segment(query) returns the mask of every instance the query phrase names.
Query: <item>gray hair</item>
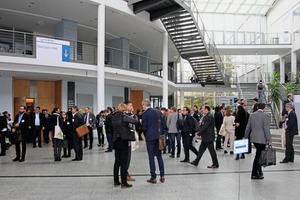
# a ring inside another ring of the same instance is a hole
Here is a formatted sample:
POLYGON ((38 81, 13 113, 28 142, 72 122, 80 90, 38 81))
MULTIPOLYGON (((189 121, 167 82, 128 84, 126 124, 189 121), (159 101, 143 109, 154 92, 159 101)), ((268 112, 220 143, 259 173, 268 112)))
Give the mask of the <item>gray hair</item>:
POLYGON ((151 105, 151 103, 149 99, 145 99, 142 101, 142 105, 144 105, 148 107, 152 106, 151 105))
POLYGON ((293 109, 293 105, 290 103, 286 103, 285 106, 287 106, 291 108, 292 109, 293 109))

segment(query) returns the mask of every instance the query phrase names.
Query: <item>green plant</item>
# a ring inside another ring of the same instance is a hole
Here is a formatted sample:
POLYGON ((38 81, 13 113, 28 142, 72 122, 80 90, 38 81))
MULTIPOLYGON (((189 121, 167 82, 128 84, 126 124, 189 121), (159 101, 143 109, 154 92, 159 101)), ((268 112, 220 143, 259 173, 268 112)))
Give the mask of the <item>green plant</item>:
POLYGON ((295 94, 300 94, 300 71, 297 71, 295 75, 290 82, 286 83, 286 94, 290 93, 295 94))
POLYGON ((279 86, 279 82, 280 74, 278 72, 274 72, 273 75, 273 79, 270 84, 270 87, 271 99, 278 107, 279 105, 279 99, 280 95, 279 86))

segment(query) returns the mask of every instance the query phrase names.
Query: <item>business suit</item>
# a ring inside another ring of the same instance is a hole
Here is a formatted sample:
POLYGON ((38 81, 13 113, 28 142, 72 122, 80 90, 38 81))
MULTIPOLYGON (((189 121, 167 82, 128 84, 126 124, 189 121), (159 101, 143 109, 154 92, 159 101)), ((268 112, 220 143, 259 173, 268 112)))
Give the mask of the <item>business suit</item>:
POLYGON ((245 138, 249 138, 251 131, 251 136, 250 140, 254 145, 256 149, 256 153, 255 158, 253 164, 251 177, 254 178, 259 177, 259 175, 262 175, 262 168, 260 164, 259 166, 259 159, 262 151, 266 148, 266 144, 270 142, 271 142, 270 125, 270 123, 269 116, 260 109, 254 113, 251 114, 248 121, 245 132, 245 138))
POLYGON ((147 149, 149 160, 151 179, 149 180, 156 180, 155 165, 154 157, 156 156, 157 157, 160 173, 160 178, 164 177, 164 165, 161 153, 161 150, 159 150, 159 135, 163 135, 162 127, 163 129, 162 117, 163 117, 161 112, 157 110, 150 108, 148 108, 142 115, 142 126, 145 136, 147 149), (160 120, 160 125, 159 123, 160 120))
POLYGON ((200 125, 200 130, 198 134, 200 137, 201 135, 202 140, 200 145, 198 154, 194 162, 194 165, 198 165, 199 162, 202 156, 206 149, 207 147, 209 151, 212 159, 212 166, 214 166, 218 169, 219 165, 216 153, 214 149, 214 145, 213 143, 215 138, 214 123, 214 117, 209 113, 205 115, 204 115, 200 125))
POLYGON ((285 157, 283 160, 283 161, 288 162, 294 162, 294 153, 293 140, 295 135, 298 135, 298 123, 296 114, 292 109, 289 113, 288 111, 288 115, 286 119, 286 133, 285 131, 286 137, 286 146, 285 157))
POLYGON ((287 103, 291 103, 293 106, 294 103, 292 102, 294 101, 288 98, 285 100, 284 99, 283 105, 282 116, 286 116, 288 113, 285 108, 285 106, 287 103))
POLYGON ((14 161, 23 161, 25 160, 26 150, 26 144, 29 131, 30 118, 28 114, 24 112, 16 115, 14 119, 14 126, 17 124, 19 124, 19 126, 15 128, 20 130, 22 138, 22 141, 14 141, 16 142, 15 146, 16 150, 16 159, 15 157, 14 161), (22 142, 22 152, 20 146, 22 142), (20 154, 22 153, 22 155, 20 154))
POLYGON ((75 160, 79 161, 83 159, 83 152, 82 141, 82 137, 78 137, 78 136, 76 132, 76 128, 77 128, 85 123, 84 122, 81 114, 77 112, 73 114, 72 115, 72 119, 71 123, 72 131, 73 142, 75 154, 75 159, 72 160, 77 161, 75 160))
POLYGON ((1 152, 0 156, 2 156, 6 155, 6 145, 5 138, 8 132, 7 121, 7 120, 5 116, 0 116, 0 132, 1 136, 0 141, 1 139, 1 152))
POLYGON ((31 113, 30 116, 30 126, 33 136, 33 148, 37 147, 36 146, 36 138, 38 138, 38 146, 41 147, 42 147, 41 142, 41 131, 44 126, 45 120, 45 116, 41 113, 31 113), (35 124, 38 122, 39 122, 39 124, 35 124), (39 117, 38 118, 38 119, 35 118, 39 117))
POLYGON ((214 117, 216 130, 217 130, 216 148, 216 150, 221 149, 222 149, 221 140, 221 138, 224 136, 220 135, 219 134, 221 126, 223 123, 223 115, 221 111, 217 111, 219 112, 216 112, 214 117))
POLYGON ((185 157, 183 161, 184 162, 188 162, 190 158, 189 154, 189 150, 191 150, 196 156, 198 155, 198 151, 197 150, 192 144, 193 139, 195 135, 195 126, 194 121, 191 115, 189 114, 184 116, 183 117, 183 124, 182 133, 183 145, 184 149, 185 157))
POLYGON ((91 112, 87 113, 83 113, 85 114, 83 116, 84 122, 87 126, 89 130, 89 133, 84 136, 84 147, 85 149, 88 145, 88 141, 87 139, 89 134, 89 136, 90 144, 89 149, 92 149, 93 143, 93 128, 96 121, 96 119, 95 115, 91 112))

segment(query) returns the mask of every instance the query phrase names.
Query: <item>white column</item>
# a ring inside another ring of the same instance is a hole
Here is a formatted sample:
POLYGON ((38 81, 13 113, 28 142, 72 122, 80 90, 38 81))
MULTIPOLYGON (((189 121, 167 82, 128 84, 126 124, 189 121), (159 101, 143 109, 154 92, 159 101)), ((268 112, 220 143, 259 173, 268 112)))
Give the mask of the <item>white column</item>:
POLYGON ((183 83, 183 78, 184 66, 184 62, 182 57, 180 57, 180 83, 183 83))
POLYGON ((180 108, 183 109, 184 105, 184 90, 180 90, 180 108))
POLYGON ((97 107, 98 111, 94 113, 96 113, 104 109, 105 107, 105 79, 105 74, 104 70, 105 64, 105 5, 101 4, 98 7, 98 17, 97 38, 97 87, 97 107))
POLYGON ((213 106, 216 106, 216 92, 213 92, 213 106))
POLYGON ((280 82, 283 83, 286 81, 284 80, 285 78, 285 59, 286 58, 282 57, 280 59, 280 82))
POLYGON ((290 80, 294 80, 296 74, 297 68, 297 55, 293 50, 291 53, 291 76, 290 80))
POLYGON ((164 32, 163 35, 163 53, 162 57, 163 69, 163 106, 166 108, 168 108, 168 36, 167 32, 164 32))
POLYGON ((258 74, 258 65, 255 65, 255 81, 259 82, 258 81, 260 80, 257 80, 261 78, 259 78, 260 76, 258 74))

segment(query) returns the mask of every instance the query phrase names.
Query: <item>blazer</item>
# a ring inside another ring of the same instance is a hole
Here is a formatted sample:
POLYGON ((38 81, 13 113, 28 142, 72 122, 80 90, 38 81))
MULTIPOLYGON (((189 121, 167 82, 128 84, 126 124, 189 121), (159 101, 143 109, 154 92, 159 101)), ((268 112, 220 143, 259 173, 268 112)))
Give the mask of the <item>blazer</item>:
POLYGON ((143 129, 146 141, 151 141, 158 140, 159 136, 163 134, 163 114, 159 111, 155 109, 151 108, 148 108, 142 115, 142 129, 143 129), (160 119, 160 123, 159 125, 159 121, 160 119))
POLYGON ((76 111, 75 115, 72 115, 71 125, 72 127, 74 133, 78 127, 84 124, 83 118, 81 114, 77 112, 76 111))
POLYGON ((187 116, 183 116, 183 122, 182 135, 188 136, 186 135, 188 135, 192 137, 196 136, 195 135, 195 126, 193 117, 189 114, 185 115, 187 116))
POLYGON ((174 113, 170 113, 168 116, 167 121, 167 126, 169 130, 169 133, 178 133, 177 127, 177 123, 178 117, 179 115, 179 119, 180 118, 179 114, 176 112, 172 112, 174 113))
MULTIPOLYGON (((89 122, 89 125, 90 123, 91 127, 95 127, 94 126, 96 122, 96 117, 95 116, 91 111, 89 114, 89 120, 88 118, 89 122)), ((83 116, 84 123, 86 123, 86 120, 85 122, 87 114, 88 113, 84 113, 83 116)))
POLYGON ((287 128, 286 129, 286 134, 290 136, 298 135, 299 134, 298 125, 297 117, 296 113, 292 110, 288 115, 286 119, 287 128))
POLYGON ((214 121, 215 121, 214 118, 211 113, 208 113, 208 114, 204 116, 200 125, 200 130, 198 134, 200 137, 201 135, 202 142, 213 142, 215 138, 214 121))
MULTIPOLYGON (((33 129, 35 126, 35 118, 36 114, 35 116, 36 112, 35 114, 34 112, 30 114, 30 125, 33 129)), ((45 118, 44 114, 40 113, 39 112, 40 126, 44 127, 45 122, 45 118)))
POLYGON ((217 112, 216 112, 214 117, 215 119, 215 125, 217 129, 221 129, 220 128, 223 122, 223 116, 221 112, 221 111, 217 112))
MULTIPOLYGON (((293 105, 293 101, 289 99, 286 99, 283 103, 282 117, 283 116, 284 116, 288 114, 285 108, 285 105, 288 103, 292 103, 293 105)), ((294 108, 293 107, 293 109, 294 109, 294 108)))
POLYGON ((0 132, 4 129, 6 128, 8 131, 8 127, 7 124, 8 126, 7 120, 5 116, 0 116, 0 132))
POLYGON ((271 142, 270 125, 270 120, 268 115, 261 110, 259 110, 254 113, 250 114, 250 115, 247 126, 246 127, 245 134, 245 138, 250 138, 250 139, 252 143, 267 144, 267 142, 271 142), (250 135, 251 132, 251 137, 250 135))
MULTIPOLYGON (((30 122, 30 118, 28 114, 25 111, 20 121, 19 128, 22 134, 24 134, 28 133, 29 129, 30 122)), ((17 114, 14 119, 14 123, 13 123, 14 125, 18 123, 18 121, 20 114, 17 114)))

